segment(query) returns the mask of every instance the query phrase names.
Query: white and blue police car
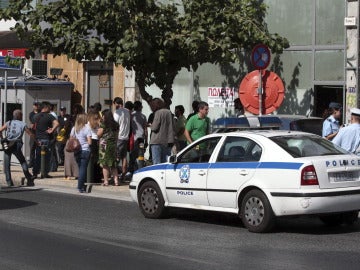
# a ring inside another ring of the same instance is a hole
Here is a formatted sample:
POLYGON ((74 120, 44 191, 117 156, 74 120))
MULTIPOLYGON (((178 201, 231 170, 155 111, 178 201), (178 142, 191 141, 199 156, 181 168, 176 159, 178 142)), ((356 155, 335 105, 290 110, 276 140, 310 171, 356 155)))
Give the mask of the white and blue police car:
POLYGON ((168 207, 177 207, 217 211, 238 214, 244 225, 252 232, 265 232, 271 229, 279 216, 318 215, 323 222, 329 225, 352 224, 358 220, 358 212, 360 208, 360 156, 349 153, 318 135, 296 131, 263 130, 213 134, 208 135, 194 142, 176 155, 169 158, 169 162, 146 167, 136 171, 129 186, 132 199, 137 202, 143 215, 148 218, 159 218, 165 215, 168 207))

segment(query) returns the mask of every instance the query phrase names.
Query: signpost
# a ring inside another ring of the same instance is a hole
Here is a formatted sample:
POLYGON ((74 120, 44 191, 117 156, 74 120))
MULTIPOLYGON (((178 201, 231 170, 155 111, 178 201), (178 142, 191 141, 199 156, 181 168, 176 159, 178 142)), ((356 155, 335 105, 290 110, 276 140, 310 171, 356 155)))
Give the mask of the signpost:
POLYGON ((259 101, 259 116, 263 115, 262 114, 262 106, 263 108, 262 102, 263 94, 262 81, 262 77, 261 72, 262 70, 267 68, 270 62, 271 55, 270 52, 269 48, 265 45, 263 44, 259 44, 254 47, 252 51, 251 58, 252 63, 256 69, 257 68, 259 71, 259 85, 258 89, 259 101))
MULTIPOLYGON (((7 70, 21 70, 21 65, 17 66, 13 66, 6 63, 6 57, 4 56, 0 56, 0 69, 3 69, 4 71, 4 78, 5 76, 4 83, 4 88, 5 92, 4 97, 4 124, 7 120, 6 118, 7 106, 7 70)), ((10 60, 14 59, 16 58, 10 58, 10 60)))

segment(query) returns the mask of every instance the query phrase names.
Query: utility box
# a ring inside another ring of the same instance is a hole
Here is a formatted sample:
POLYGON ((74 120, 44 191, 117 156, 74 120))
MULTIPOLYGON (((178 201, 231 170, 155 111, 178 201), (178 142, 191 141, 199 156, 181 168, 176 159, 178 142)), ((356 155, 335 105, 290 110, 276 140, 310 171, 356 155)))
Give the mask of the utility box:
MULTIPOLYGON (((5 88, 5 80, 0 78, 1 100, 1 110, 0 121, 1 125, 12 119, 12 112, 16 109, 22 110, 23 114, 23 121, 30 127, 29 113, 33 110, 33 103, 38 102, 47 101, 54 105, 54 112, 59 115, 59 110, 62 106, 66 107, 68 113, 71 113, 71 94, 74 87, 73 83, 67 81, 59 80, 43 79, 25 80, 21 78, 7 78, 7 83, 5 88)), ((24 134, 23 143, 24 141, 23 152, 28 161, 30 152, 29 137, 25 132, 24 134)), ((0 155, 1 159, 4 155, 0 155)))

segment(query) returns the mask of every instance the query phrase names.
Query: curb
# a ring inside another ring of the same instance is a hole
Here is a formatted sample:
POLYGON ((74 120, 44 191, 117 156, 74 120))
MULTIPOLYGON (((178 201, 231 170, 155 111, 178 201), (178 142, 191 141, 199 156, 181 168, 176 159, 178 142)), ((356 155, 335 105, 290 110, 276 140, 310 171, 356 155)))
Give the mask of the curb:
POLYGON ((56 192, 71 194, 76 194, 93 197, 114 199, 128 201, 132 201, 130 196, 129 187, 129 183, 123 183, 119 186, 103 186, 99 183, 95 183, 86 189, 90 191, 89 193, 78 193, 77 188, 77 180, 68 180, 64 179, 64 167, 62 166, 58 167, 58 171, 49 173, 52 178, 39 178, 35 179, 35 186, 33 187, 21 186, 21 179, 24 177, 21 166, 18 164, 11 164, 11 175, 14 183, 14 187, 9 188, 6 184, 5 175, 3 168, 1 165, 0 184, 2 191, 17 189, 21 188, 32 189, 39 189, 56 192))

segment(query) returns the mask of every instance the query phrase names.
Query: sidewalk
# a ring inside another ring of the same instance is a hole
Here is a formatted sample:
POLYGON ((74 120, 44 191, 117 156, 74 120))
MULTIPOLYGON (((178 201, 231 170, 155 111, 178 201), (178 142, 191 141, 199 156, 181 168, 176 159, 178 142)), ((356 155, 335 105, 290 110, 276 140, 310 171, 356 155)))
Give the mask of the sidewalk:
MULTIPOLYGON (((80 194, 77 190, 77 180, 68 180, 64 179, 64 167, 62 166, 59 167, 57 172, 52 172, 48 173, 54 178, 45 178, 43 179, 39 178, 35 179, 35 186, 33 187, 21 186, 21 178, 24 177, 21 166, 18 164, 12 164, 11 169, 12 178, 14 183, 15 187, 8 188, 6 184, 5 175, 3 170, 3 166, 1 163, 0 168, 0 185, 2 190, 15 189, 15 188, 34 189, 41 189, 54 192, 58 192, 72 194, 77 194, 80 196, 86 196, 104 198, 115 199, 120 200, 131 201, 129 190, 129 185, 124 183, 119 186, 102 186, 99 184, 91 185, 91 193, 84 193, 80 194)), ((26 185, 26 179, 25 182, 26 185)))

